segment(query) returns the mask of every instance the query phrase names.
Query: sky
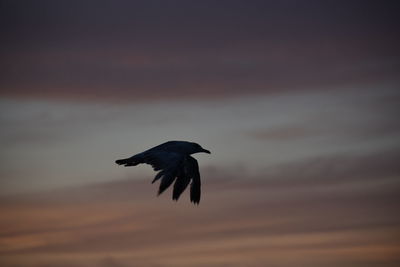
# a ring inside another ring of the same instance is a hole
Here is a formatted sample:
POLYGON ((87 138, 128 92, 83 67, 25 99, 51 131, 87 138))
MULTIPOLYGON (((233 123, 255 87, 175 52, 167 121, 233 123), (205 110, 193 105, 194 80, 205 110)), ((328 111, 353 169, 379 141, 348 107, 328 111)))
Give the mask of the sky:
POLYGON ((394 1, 283 1, 38 1, 0 1, 0 179, 0 263, 5 266, 332 266, 397 266, 400 261, 400 217, 397 213, 400 193, 400 126, 398 119, 400 100, 399 4, 394 1), (155 174, 149 166, 123 168, 115 165, 114 160, 138 153, 168 140, 184 140, 197 142, 212 153, 194 155, 199 162, 203 189, 202 200, 198 207, 191 204, 186 191, 177 203, 172 201, 170 189, 157 198, 157 186, 150 183, 155 174))

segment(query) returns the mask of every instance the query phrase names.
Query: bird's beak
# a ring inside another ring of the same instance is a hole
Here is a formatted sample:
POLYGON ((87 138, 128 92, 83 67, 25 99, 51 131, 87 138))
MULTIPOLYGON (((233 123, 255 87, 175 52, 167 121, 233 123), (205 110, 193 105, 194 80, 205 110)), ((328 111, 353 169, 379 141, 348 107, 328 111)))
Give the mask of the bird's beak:
POLYGON ((203 148, 201 152, 208 153, 206 154, 210 154, 212 153, 208 150, 204 149, 203 148))

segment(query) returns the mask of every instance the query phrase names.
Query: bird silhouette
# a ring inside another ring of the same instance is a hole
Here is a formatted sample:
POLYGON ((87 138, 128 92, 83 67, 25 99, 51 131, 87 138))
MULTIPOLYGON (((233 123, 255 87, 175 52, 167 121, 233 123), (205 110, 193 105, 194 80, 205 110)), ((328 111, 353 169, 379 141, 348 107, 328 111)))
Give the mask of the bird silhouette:
POLYGON ((202 152, 210 154, 210 151, 206 150, 196 143, 184 141, 169 141, 128 158, 115 160, 118 165, 122 165, 126 167, 135 166, 139 164, 144 163, 151 165, 155 171, 159 171, 156 175, 152 182, 153 183, 160 179, 161 179, 158 194, 159 195, 165 191, 175 180, 172 197, 176 202, 191 181, 190 192, 190 200, 195 204, 199 204, 201 195, 201 185, 199 169, 196 159, 190 156, 192 154, 202 152))

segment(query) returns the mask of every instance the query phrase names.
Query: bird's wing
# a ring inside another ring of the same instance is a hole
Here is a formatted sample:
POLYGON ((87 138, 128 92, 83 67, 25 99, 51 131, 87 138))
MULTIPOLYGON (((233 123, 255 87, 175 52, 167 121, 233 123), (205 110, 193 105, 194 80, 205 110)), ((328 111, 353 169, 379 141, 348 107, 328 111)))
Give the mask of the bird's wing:
POLYGON ((155 171, 161 170, 169 166, 173 166, 177 164, 182 160, 183 156, 179 153, 173 151, 169 151, 165 148, 168 148, 167 143, 163 144, 128 158, 115 160, 118 165, 123 165, 126 167, 135 166, 139 164, 145 163, 151 165, 155 171))
POLYGON ((190 162, 188 165, 188 170, 187 170, 190 175, 192 179, 192 181, 190 189, 190 197, 191 201, 195 204, 199 204, 201 195, 201 183, 199 169, 197 161, 194 158, 190 157, 190 162))
POLYGON ((155 171, 168 169, 173 168, 177 168, 181 163, 184 157, 184 156, 178 153, 161 151, 148 151, 150 152, 146 152, 142 153, 141 158, 141 163, 145 163, 151 165, 155 171))
POLYGON ((155 177, 152 182, 153 183, 158 180, 161 179, 160 185, 158 193, 159 195, 163 192, 174 182, 175 178, 179 175, 184 157, 184 155, 176 153, 171 152, 159 151, 150 151, 152 152, 147 152, 142 155, 142 163, 146 163, 151 165, 155 171, 159 171, 155 177))
POLYGON ((153 183, 160 179, 161 180, 158 192, 158 196, 162 193, 175 181, 173 192, 173 199, 178 200, 180 196, 190 183, 191 181, 190 194, 191 203, 192 202, 199 205, 201 192, 201 185, 199 169, 197 161, 193 157, 178 153, 159 150, 160 149, 152 149, 133 156, 129 158, 117 160, 116 163, 125 166, 136 166, 137 164, 144 163, 151 165, 155 171, 159 171, 156 175, 152 182, 153 183))
POLYGON ((177 177, 175 184, 174 183, 173 198, 174 200, 178 200, 183 191, 185 190, 191 181, 190 198, 192 203, 199 204, 200 200, 201 190, 201 185, 199 169, 197 161, 191 156, 186 156, 182 163, 183 163, 177 177))

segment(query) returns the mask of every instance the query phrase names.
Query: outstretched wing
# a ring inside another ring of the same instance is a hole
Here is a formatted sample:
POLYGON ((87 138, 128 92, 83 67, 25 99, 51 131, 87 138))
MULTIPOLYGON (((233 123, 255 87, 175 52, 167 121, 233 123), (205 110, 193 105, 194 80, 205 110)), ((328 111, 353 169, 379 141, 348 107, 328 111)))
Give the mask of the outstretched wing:
POLYGON ((183 161, 182 165, 177 177, 175 184, 174 183, 173 198, 174 200, 178 200, 180 196, 187 187, 192 180, 190 190, 190 197, 191 201, 195 204, 199 204, 200 200, 201 192, 201 188, 200 175, 197 161, 191 156, 186 156, 183 161))

